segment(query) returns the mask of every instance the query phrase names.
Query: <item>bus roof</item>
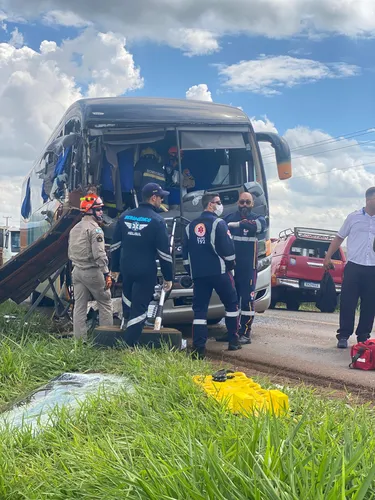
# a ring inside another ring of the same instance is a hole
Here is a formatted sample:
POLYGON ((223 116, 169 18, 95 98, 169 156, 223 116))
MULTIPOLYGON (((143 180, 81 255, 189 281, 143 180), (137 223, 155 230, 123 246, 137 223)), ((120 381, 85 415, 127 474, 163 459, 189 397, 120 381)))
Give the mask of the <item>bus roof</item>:
POLYGON ((231 126, 235 125, 250 126, 250 121, 247 115, 241 110, 235 107, 203 101, 163 98, 139 97, 111 97, 107 98, 90 98, 78 100, 70 109, 68 113, 74 108, 79 107, 86 125, 102 122, 106 120, 139 124, 155 123, 174 125, 227 125, 231 126))

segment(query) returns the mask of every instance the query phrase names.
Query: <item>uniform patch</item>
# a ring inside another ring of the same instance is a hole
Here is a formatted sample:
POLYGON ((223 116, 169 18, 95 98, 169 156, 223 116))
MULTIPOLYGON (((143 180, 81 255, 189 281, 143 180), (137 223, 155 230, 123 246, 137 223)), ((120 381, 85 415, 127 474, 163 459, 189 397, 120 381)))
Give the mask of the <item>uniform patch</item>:
POLYGON ((97 241, 99 242, 103 242, 103 240, 102 236, 98 235, 96 238, 97 241))
POLYGON ((250 296, 253 301, 255 297, 255 292, 251 292, 250 296))
POLYGON ((195 234, 199 237, 204 237, 206 233, 206 229, 204 224, 203 223, 199 223, 195 226, 194 230, 195 234))

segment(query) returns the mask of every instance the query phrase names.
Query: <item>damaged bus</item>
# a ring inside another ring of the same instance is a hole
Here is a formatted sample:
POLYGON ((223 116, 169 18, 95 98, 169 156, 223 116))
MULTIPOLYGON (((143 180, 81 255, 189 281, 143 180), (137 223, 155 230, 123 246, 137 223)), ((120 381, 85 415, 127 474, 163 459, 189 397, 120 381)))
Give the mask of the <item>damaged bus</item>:
MULTIPOLYGON (((182 264, 181 237, 184 225, 202 212, 201 198, 205 191, 219 192, 224 206, 224 216, 235 210, 239 193, 246 191, 253 193, 255 204, 254 211, 266 217, 267 229, 259 235, 258 256, 258 276, 255 305, 258 313, 268 309, 271 298, 271 245, 269 237, 269 205, 266 176, 259 146, 260 141, 269 143, 274 147, 279 179, 288 179, 291 175, 290 149, 284 139, 273 133, 255 133, 247 115, 238 108, 208 102, 172 99, 115 97, 107 98, 82 99, 73 104, 62 118, 23 184, 21 219, 21 248, 35 247, 32 259, 35 267, 29 266, 27 273, 34 276, 29 285, 29 289, 57 271, 60 264, 67 263, 66 238, 69 230, 79 217, 78 209, 80 198, 90 190, 95 190, 104 200, 106 245, 110 245, 113 228, 117 218, 122 212, 137 206, 139 195, 136 179, 140 163, 146 158, 149 162, 149 171, 154 172, 152 181, 160 177, 160 181, 170 193, 163 216, 169 228, 177 216, 181 227, 176 232, 174 255, 174 287, 164 307, 164 324, 191 323, 192 283, 182 264), (41 245, 48 235, 53 243, 41 245), (58 227, 57 235, 54 239, 50 234, 58 227), (37 269, 44 271, 36 277, 37 269)), ((207 318, 213 323, 220 321, 224 314, 222 305, 214 293, 207 318)), ((60 280, 60 285, 69 284, 69 279, 65 274, 60 280)), ((28 287, 24 286, 23 296, 28 287)))

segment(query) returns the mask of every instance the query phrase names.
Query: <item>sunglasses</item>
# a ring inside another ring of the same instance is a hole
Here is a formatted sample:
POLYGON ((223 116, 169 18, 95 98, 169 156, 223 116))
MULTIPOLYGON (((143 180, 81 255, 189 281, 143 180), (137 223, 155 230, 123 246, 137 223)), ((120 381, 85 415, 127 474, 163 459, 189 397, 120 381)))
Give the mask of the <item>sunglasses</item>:
POLYGON ((245 205, 245 204, 250 206, 252 203, 252 201, 248 200, 239 200, 239 204, 241 205, 245 205))

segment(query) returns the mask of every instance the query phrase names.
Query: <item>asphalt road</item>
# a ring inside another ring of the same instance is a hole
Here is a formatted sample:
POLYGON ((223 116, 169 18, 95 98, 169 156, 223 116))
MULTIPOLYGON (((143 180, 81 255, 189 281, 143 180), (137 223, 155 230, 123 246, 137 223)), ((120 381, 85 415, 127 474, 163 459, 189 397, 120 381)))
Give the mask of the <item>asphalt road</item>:
MULTIPOLYGON (((216 342, 213 338, 209 340, 207 346, 208 354, 215 358, 219 358, 271 373, 294 377, 309 382, 325 386, 355 388, 362 388, 369 392, 375 392, 375 371, 354 370, 349 368, 350 358, 350 345, 356 344, 356 335, 351 337, 348 349, 337 349, 336 331, 338 327, 338 313, 329 314, 316 312, 293 312, 280 309, 275 309, 256 315, 253 330, 253 341, 251 345, 244 346, 240 351, 228 352, 225 344, 216 342)), ((220 325, 210 329, 214 337, 222 334, 224 327, 220 325)))

